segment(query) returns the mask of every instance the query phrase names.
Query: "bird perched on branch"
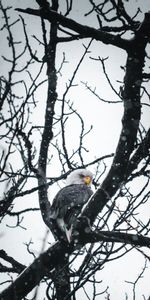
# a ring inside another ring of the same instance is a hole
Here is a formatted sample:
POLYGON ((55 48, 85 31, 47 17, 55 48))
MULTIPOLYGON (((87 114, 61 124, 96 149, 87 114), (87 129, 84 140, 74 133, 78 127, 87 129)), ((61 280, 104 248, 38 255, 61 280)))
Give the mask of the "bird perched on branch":
POLYGON ((52 204, 50 213, 50 217, 54 235, 59 239, 67 240, 70 244, 73 229, 73 225, 77 219, 78 215, 79 215, 84 204, 86 203, 93 193, 91 189, 92 180, 93 176, 91 172, 85 169, 79 169, 72 172, 68 177, 66 182, 66 186, 59 191, 55 197, 52 204))

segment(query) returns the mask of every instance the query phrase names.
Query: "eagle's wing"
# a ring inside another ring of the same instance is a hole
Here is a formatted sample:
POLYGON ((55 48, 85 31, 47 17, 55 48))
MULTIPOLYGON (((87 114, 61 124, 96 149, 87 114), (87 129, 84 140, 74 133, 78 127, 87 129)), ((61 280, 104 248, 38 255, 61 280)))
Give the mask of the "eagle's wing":
POLYGON ((50 218, 53 225, 54 231, 54 232, 58 239, 60 239, 62 235, 71 229, 84 204, 85 204, 93 193, 91 189, 85 185, 78 184, 74 184, 74 185, 67 186, 60 190, 56 196, 55 197, 52 206, 51 205, 50 218))

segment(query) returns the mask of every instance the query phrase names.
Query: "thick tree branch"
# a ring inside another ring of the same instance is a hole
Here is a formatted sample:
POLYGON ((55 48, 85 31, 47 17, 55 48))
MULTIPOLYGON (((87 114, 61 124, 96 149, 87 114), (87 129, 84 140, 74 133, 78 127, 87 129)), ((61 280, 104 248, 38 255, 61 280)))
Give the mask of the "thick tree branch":
MULTIPOLYGON (((48 199, 47 192, 46 172, 47 166, 48 150, 50 142, 53 137, 53 128, 52 130, 53 123, 54 109, 57 97, 56 88, 57 82, 57 78, 55 64, 56 51, 57 41, 57 31, 58 25, 55 19, 51 22, 50 37, 49 43, 47 43, 45 22, 42 13, 41 15, 41 21, 43 33, 43 37, 45 48, 45 60, 47 64, 48 88, 46 108, 44 129, 41 143, 40 148, 39 161, 39 165, 38 167, 40 176, 38 176, 38 185, 43 187, 39 190, 39 200, 41 212, 44 221, 47 226, 51 229, 51 223, 49 219, 50 203, 48 199), (45 181, 45 185, 41 185, 44 183, 45 181)), ((55 265, 56 279, 55 277, 54 283, 56 291, 57 299, 61 300, 65 299, 70 292, 69 270, 67 264, 69 259, 65 255, 61 254, 61 262, 59 262, 59 265, 55 265), (62 279, 60 281, 60 274, 62 279)), ((48 11, 48 5, 47 1, 41 1, 37 1, 41 8, 41 11, 48 11)), ((58 0, 52 0, 52 7, 56 12, 58 8, 58 0)))
MULTIPOLYGON (((145 48, 148 40, 145 40, 145 36, 150 37, 150 32, 148 26, 141 25, 137 33, 134 38, 131 42, 132 46, 128 52, 126 68, 126 72, 124 80, 124 89, 122 95, 124 102, 124 114, 122 120, 122 128, 118 144, 112 164, 112 165, 108 174, 100 187, 84 208, 82 215, 88 217, 92 225, 98 213, 102 210, 105 205, 114 195, 128 175, 128 170, 127 172, 130 157, 134 149, 134 145, 136 141, 137 131, 139 127, 139 123, 141 115, 140 92, 141 85, 142 79, 142 72, 144 64, 145 54, 145 48)), ((148 14, 142 24, 150 22, 150 14, 148 14)))
POLYGON ((51 246, 46 252, 42 253, 39 257, 35 259, 33 263, 21 273, 19 277, 7 288, 0 294, 0 299, 3 300, 20 300, 26 296, 41 280, 45 275, 50 273, 51 270, 61 263, 61 260, 68 251, 71 253, 72 248, 71 246, 69 247, 64 245, 59 242, 57 242, 51 246))
POLYGON ((90 243, 103 241, 104 242, 109 242, 122 243, 131 245, 136 246, 150 247, 150 238, 141 235, 133 234, 129 234, 120 232, 110 231, 101 231, 95 230, 97 231, 92 231, 87 234, 85 238, 86 242, 90 241, 88 242, 90 243))
MULTIPOLYGON (((0 300, 20 300, 28 294, 40 281, 45 275, 51 271, 61 263, 62 257, 67 254, 71 254, 75 248, 71 245, 67 245, 60 242, 55 242, 49 249, 43 253, 37 258, 34 261, 28 268, 26 268, 14 282, 0 294, 0 300)), ((91 242, 93 243, 102 241, 109 242, 115 242, 127 244, 130 244, 134 246, 143 246, 150 247, 150 238, 142 236, 131 234, 127 234, 119 232, 96 231, 94 232, 89 229, 87 233, 84 230, 84 244, 91 242)))
POLYGON ((83 25, 69 18, 67 18, 60 14, 52 10, 37 10, 29 8, 25 9, 23 9, 17 8, 16 10, 20 12, 29 14, 37 16, 41 16, 45 19, 51 22, 57 21, 62 26, 74 31, 79 34, 83 37, 88 38, 93 38, 93 39, 101 41, 106 44, 110 44, 118 47, 122 49, 127 50, 129 46, 129 42, 118 35, 118 36, 113 35, 106 32, 104 32, 98 29, 92 28, 93 27, 83 25))
MULTIPOLYGON (((12 265, 12 267, 10 269, 11 273, 12 272, 20 273, 27 267, 23 265, 17 261, 12 257, 7 255, 7 254, 2 248, 0 251, 0 258, 1 258, 5 261, 6 261, 12 265)), ((0 271, 1 272, 8 272, 7 267, 3 266, 2 267, 0 271), (5 268, 7 269, 4 269, 5 268)))
MULTIPOLYGON (((55 65, 56 48, 57 42, 56 43, 57 37, 57 25, 55 21, 51 24, 50 36, 50 40, 48 44, 46 38, 46 33, 44 21, 42 16, 41 23, 42 23, 43 37, 45 44, 45 59, 47 63, 48 88, 47 97, 44 130, 42 136, 42 141, 41 141, 39 157, 38 172, 38 185, 42 187, 39 190, 39 199, 40 207, 43 219, 46 225, 50 228, 51 225, 49 221, 49 217, 50 203, 48 200, 47 192, 46 175, 47 160, 48 154, 48 150, 50 142, 53 137, 53 133, 52 129, 54 112, 55 103, 57 98, 56 87, 57 83, 57 79, 55 65)), ((56 8, 57 10, 58 4, 56 8)))

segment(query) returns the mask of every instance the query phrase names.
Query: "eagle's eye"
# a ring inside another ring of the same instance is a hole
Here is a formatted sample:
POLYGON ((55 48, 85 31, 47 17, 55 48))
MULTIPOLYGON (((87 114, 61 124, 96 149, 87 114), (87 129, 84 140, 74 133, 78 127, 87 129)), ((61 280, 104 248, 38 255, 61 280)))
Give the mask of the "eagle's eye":
POLYGON ((82 174, 80 174, 80 178, 84 178, 84 175, 82 174))

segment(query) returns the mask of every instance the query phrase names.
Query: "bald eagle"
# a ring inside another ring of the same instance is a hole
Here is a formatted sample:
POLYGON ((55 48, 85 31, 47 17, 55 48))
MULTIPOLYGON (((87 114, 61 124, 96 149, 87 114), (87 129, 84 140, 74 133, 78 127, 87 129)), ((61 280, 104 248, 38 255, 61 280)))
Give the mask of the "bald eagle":
POLYGON ((72 233, 73 225, 81 211, 82 207, 86 203, 93 193, 91 189, 92 180, 93 176, 91 172, 85 169, 79 169, 72 172, 68 177, 66 182, 66 186, 59 191, 55 197, 52 204, 50 214, 50 220, 53 228, 53 232, 57 239, 61 240, 61 239, 71 242, 71 237, 72 233))

